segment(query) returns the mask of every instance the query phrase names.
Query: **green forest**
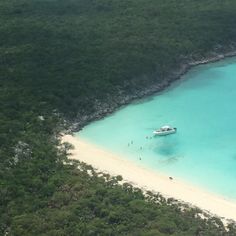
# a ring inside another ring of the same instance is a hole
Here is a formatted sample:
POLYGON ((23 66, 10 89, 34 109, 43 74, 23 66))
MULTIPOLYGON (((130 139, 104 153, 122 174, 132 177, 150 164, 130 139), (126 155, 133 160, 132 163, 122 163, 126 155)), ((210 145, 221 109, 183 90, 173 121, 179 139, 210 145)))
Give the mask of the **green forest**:
POLYGON ((20 236, 37 235, 53 236, 72 235, 166 235, 181 236, 236 235, 236 225, 231 223, 226 230, 221 221, 214 217, 203 219, 197 215, 202 211, 182 205, 172 199, 165 199, 159 194, 148 193, 144 195, 142 191, 128 184, 120 184, 121 176, 112 177, 106 174, 96 172, 91 166, 68 159, 70 144, 60 144, 60 134, 68 129, 83 116, 88 116, 97 111, 96 104, 114 102, 108 99, 119 94, 126 95, 166 80, 172 72, 188 61, 199 60, 236 49, 236 0, 74 0, 0 0, 0 235, 20 236))

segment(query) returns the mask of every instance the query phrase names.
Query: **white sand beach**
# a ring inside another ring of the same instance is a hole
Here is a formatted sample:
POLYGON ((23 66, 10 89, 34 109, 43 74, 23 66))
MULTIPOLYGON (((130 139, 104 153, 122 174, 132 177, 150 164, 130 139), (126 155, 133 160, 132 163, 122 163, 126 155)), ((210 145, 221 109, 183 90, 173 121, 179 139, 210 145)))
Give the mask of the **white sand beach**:
POLYGON ((236 202, 230 201, 221 197, 208 192, 179 180, 174 177, 172 181, 168 176, 162 175, 138 165, 115 154, 105 150, 95 145, 85 141, 78 137, 74 137, 70 135, 66 135, 62 137, 62 141, 71 143, 76 148, 71 151, 72 155, 71 158, 77 159, 91 165, 100 171, 104 171, 109 173, 112 175, 122 175, 124 180, 136 186, 144 189, 161 193, 165 197, 171 197, 189 204, 193 205, 220 217, 228 219, 236 220, 236 202))

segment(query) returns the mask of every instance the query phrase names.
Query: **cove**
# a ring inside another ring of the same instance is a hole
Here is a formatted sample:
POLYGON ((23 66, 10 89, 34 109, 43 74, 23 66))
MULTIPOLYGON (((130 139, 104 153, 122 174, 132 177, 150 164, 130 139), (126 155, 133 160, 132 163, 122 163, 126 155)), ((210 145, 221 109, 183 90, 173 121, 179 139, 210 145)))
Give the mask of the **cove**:
POLYGON ((147 98, 136 101, 122 108, 101 120, 93 122, 85 127, 77 134, 82 138, 103 148, 109 150, 150 169, 177 178, 182 179, 187 182, 223 196, 230 199, 236 199, 236 104, 236 58, 231 58, 219 62, 195 67, 182 77, 182 79, 174 83, 167 89, 162 92, 147 98), (161 137, 153 137, 152 131, 164 125, 170 125, 178 128, 177 134, 161 137))

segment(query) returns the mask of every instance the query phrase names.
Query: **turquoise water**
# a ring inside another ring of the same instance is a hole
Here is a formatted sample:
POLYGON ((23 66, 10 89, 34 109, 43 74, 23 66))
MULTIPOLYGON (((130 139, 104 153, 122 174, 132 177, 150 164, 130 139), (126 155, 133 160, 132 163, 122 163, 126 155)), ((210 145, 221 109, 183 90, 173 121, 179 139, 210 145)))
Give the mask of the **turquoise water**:
POLYGON ((92 123, 79 132, 80 136, 92 142, 149 168, 184 180, 213 192, 229 198, 236 199, 236 100, 236 58, 207 65, 196 67, 189 72, 179 81, 163 92, 131 104, 122 108, 113 114, 101 120, 92 123), (152 132, 161 126, 167 124, 178 128, 177 134, 161 137, 153 137, 152 132))

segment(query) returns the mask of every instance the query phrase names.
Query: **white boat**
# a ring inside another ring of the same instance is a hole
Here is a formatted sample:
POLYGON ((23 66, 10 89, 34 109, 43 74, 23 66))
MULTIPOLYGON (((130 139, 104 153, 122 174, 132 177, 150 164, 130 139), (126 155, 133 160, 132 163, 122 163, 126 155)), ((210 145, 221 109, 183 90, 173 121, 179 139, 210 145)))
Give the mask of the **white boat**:
POLYGON ((171 134, 176 133, 177 129, 178 128, 173 128, 169 126, 164 126, 159 129, 154 131, 153 134, 155 135, 162 136, 171 134))

